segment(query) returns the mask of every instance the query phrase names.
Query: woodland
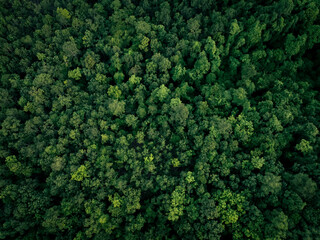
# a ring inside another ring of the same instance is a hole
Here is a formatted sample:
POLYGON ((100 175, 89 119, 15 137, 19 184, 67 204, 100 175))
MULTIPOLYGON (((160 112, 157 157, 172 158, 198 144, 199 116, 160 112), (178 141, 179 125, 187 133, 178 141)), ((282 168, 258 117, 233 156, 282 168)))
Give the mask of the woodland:
POLYGON ((53 240, 117 239, 132 240, 206 240, 252 239, 257 240, 313 240, 320 239, 320 52, 320 0, 65 0, 0 0, 0 239, 53 240))

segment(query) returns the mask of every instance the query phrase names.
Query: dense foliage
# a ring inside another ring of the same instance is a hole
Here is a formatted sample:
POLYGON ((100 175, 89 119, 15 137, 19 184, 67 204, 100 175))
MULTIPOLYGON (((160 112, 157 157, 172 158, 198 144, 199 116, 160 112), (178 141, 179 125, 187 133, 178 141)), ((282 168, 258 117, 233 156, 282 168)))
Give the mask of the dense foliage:
POLYGON ((0 112, 0 239, 260 239, 320 239, 320 138, 319 134, 320 122, 320 17, 318 0, 171 0, 103 0, 99 1, 71 0, 0 0, 0 7, 0 112))

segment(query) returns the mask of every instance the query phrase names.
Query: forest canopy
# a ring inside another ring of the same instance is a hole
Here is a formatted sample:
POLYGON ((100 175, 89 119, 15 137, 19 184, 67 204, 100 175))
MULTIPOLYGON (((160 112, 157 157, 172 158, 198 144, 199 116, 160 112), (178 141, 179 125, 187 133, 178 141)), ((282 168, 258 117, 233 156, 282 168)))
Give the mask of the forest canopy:
POLYGON ((320 239, 320 94, 320 0, 171 0, 90 0, 0 0, 0 239, 121 239, 130 240, 151 239, 206 239, 305 240, 320 239))

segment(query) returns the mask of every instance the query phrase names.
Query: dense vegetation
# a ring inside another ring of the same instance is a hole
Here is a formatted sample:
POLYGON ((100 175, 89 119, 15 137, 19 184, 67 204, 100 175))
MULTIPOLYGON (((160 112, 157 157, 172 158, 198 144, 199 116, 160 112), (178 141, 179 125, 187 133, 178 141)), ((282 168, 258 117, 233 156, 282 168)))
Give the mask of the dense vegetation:
POLYGON ((320 239, 320 223, 320 94, 320 18, 318 0, 172 0, 106 0, 96 1, 74 0, 0 0, 0 7, 0 112, 0 239, 260 239, 320 239))

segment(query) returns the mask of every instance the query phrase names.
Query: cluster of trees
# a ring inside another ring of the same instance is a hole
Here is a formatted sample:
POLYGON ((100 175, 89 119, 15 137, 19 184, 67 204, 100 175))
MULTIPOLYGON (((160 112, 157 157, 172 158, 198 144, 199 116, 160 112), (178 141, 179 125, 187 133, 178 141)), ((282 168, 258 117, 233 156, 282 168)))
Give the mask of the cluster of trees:
POLYGON ((159 0, 54 0, 14 0, 0 2, 0 239, 228 239, 320 239, 320 134, 320 65, 320 17, 318 0, 175 0, 171 1, 159 0))

